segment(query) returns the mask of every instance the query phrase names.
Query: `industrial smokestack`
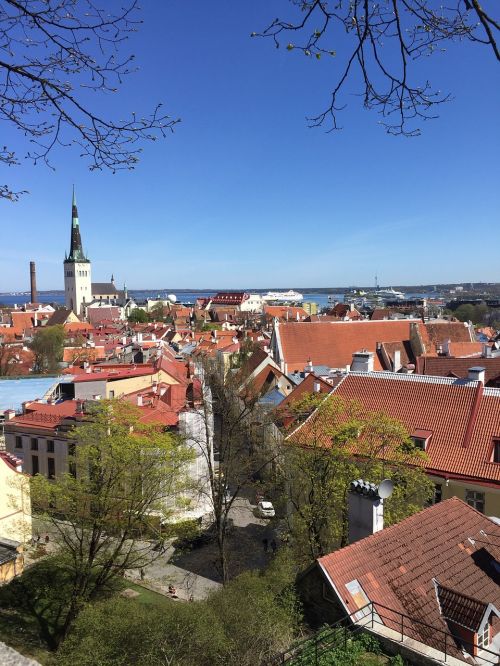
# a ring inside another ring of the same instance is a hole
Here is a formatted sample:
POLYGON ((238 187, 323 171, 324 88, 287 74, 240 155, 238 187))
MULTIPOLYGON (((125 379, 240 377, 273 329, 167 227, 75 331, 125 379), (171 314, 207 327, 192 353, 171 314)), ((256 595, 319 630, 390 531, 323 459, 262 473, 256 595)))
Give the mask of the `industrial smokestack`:
POLYGON ((30 270, 31 292, 31 303, 37 303, 36 277, 36 271, 35 262, 31 260, 30 265, 30 270))

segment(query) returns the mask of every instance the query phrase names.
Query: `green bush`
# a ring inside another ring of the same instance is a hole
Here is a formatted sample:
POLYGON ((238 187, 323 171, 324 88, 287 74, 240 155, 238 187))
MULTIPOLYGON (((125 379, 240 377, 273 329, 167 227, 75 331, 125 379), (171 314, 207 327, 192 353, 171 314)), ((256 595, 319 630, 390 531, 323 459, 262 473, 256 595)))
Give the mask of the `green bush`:
POLYGON ((368 633, 360 633, 356 638, 356 642, 363 646, 364 650, 371 653, 375 654, 379 654, 382 652, 380 643, 375 637, 368 633))
POLYGON ((392 657, 389 662, 389 666, 405 666, 406 663, 402 657, 399 654, 392 657))

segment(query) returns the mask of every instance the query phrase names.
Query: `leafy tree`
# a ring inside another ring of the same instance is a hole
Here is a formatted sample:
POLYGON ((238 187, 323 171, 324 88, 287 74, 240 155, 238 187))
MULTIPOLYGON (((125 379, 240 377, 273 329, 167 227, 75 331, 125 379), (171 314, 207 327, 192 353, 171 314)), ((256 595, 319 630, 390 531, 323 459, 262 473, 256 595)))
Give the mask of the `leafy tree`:
POLYGON ((273 432, 274 420, 272 412, 265 412, 258 406, 258 396, 249 394, 244 398, 240 397, 237 376, 230 374, 224 378, 219 366, 210 359, 198 358, 198 371, 202 375, 205 389, 210 391, 212 397, 203 401, 203 415, 204 433, 198 443, 201 452, 207 462, 209 485, 218 550, 218 570, 223 582, 227 582, 230 577, 231 554, 227 546, 227 537, 230 526, 229 515, 235 498, 243 488, 249 487, 269 470, 278 455, 276 448, 272 446, 265 446, 264 433, 267 427, 273 432), (214 446, 220 458, 218 468, 214 463, 214 446))
MULTIPOLYGON (((299 431, 292 441, 285 441, 283 448, 283 460, 280 472, 285 493, 283 500, 292 510, 289 518, 292 541, 299 561, 305 564, 348 542, 348 526, 347 501, 350 482, 358 478, 377 483, 388 477, 395 481, 395 493, 384 503, 384 519, 386 524, 394 524, 418 510, 431 498, 433 485, 426 475, 421 464, 425 459, 425 453, 416 448, 402 424, 382 413, 363 411, 358 402, 344 400, 338 396, 331 396, 319 404, 314 415, 308 420, 306 433, 299 431)), ((303 415, 309 414, 316 396, 307 396, 293 405, 297 413, 303 415)))
POLYGON ((174 666, 211 666, 215 664, 222 666, 256 666, 270 662, 269 658, 286 649, 297 632, 300 614, 292 583, 292 571, 286 562, 277 557, 265 574, 250 572, 241 575, 221 590, 211 595, 206 601, 183 604, 173 602, 161 610, 127 599, 115 599, 87 606, 76 621, 73 629, 59 650, 55 662, 57 666, 120 666, 135 663, 147 666, 162 664, 174 666))
POLYGON ((68 434, 74 445, 69 447, 69 473, 63 474, 51 481, 39 474, 32 479, 32 501, 55 532, 60 554, 67 568, 71 586, 70 598, 62 619, 59 634, 53 639, 57 641, 65 636, 84 604, 99 595, 116 577, 129 569, 141 567, 150 561, 152 556, 149 544, 139 538, 156 516, 168 516, 176 494, 183 489, 185 481, 183 472, 186 463, 193 457, 181 440, 154 424, 141 424, 139 408, 122 401, 104 401, 95 404, 83 422, 68 434))
POLYGON ((164 310, 164 306, 162 302, 159 302, 155 304, 151 310, 150 315, 151 321, 157 321, 155 322, 163 321, 165 317, 164 310))
POLYGON ((489 321, 491 312, 485 303, 480 303, 475 305, 466 303, 459 306, 453 313, 454 316, 461 321, 467 322, 470 321, 477 325, 486 325, 489 321))
MULTIPOLYGON (((49 157, 55 146, 77 145, 81 155, 89 159, 91 169, 132 169, 137 164, 142 142, 166 135, 178 121, 165 116, 159 103, 148 118, 133 112, 127 120, 116 120, 100 113, 98 102, 92 103, 87 93, 89 89, 101 96, 116 92, 124 77, 134 71, 133 56, 123 54, 123 43, 140 22, 137 17, 138 7, 135 0, 113 12, 106 2, 100 7, 92 0, 47 0, 41 3, 36 0, 0 0, 0 118, 19 131, 28 141, 27 157, 35 162, 41 161, 49 164, 49 157)), ((0 164, 10 166, 19 164, 19 157, 11 147, 3 146, 0 150, 0 164)), ((15 192, 6 184, 0 187, 0 197, 16 200, 21 193, 15 192)))
POLYGON ((52 326, 38 328, 35 333, 32 342, 28 345, 34 355, 34 368, 35 372, 44 373, 56 373, 59 368, 59 364, 62 360, 65 337, 65 331, 63 325, 56 325, 52 326))
POLYGON ((477 0, 456 0, 444 5, 436 0, 389 0, 374 3, 367 0, 339 0, 335 3, 324 0, 290 0, 291 9, 286 19, 275 18, 258 36, 270 38, 277 48, 283 45, 289 52, 298 52, 314 60, 332 59, 336 74, 328 106, 321 113, 308 119, 311 127, 329 123, 329 129, 339 129, 339 112, 346 107, 343 101, 350 91, 345 89, 349 80, 357 80, 364 107, 379 112, 382 118, 381 123, 390 134, 413 136, 420 134, 420 126, 423 121, 436 116, 437 107, 448 100, 450 96, 434 89, 428 81, 417 82, 417 77, 424 76, 422 67, 414 62, 442 51, 450 42, 467 41, 485 45, 496 60, 500 62, 500 46, 497 41, 500 24, 494 2, 481 3, 477 0))
POLYGON ((147 312, 141 308, 134 308, 130 313, 128 317, 128 321, 132 323, 148 323, 149 319, 147 312))

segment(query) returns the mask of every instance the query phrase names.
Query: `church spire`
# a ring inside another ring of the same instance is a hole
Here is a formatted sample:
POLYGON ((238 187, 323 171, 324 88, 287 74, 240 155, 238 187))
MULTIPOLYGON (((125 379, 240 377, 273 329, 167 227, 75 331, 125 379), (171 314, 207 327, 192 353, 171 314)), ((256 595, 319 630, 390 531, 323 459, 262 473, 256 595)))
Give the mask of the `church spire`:
POLYGON ((71 231, 70 252, 67 261, 72 262, 84 262, 88 261, 84 254, 83 249, 80 232, 77 206, 74 186, 73 185, 72 206, 72 220, 71 231))

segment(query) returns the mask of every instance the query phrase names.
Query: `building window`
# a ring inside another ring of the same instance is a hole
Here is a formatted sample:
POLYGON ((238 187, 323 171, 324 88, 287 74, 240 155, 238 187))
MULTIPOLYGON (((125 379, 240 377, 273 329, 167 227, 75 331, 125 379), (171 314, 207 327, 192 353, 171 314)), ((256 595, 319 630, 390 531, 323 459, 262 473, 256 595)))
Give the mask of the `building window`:
POLYGON ((442 484, 435 484, 434 489, 434 504, 438 503, 442 501, 442 484))
POLYGON ((494 440, 493 445, 493 462, 496 463, 500 463, 500 440, 496 439, 498 440, 494 440))
POLYGON ((75 456, 76 452, 75 447, 75 442, 68 442, 68 459, 69 457, 68 463, 69 473, 76 479, 76 467, 75 456))
POLYGON ((109 393, 109 398, 112 399, 115 397, 115 392, 114 390, 110 390, 109 393))
POLYGON ((46 447, 47 453, 54 453, 54 441, 52 440, 47 440, 46 443, 46 447))
POLYGON ((411 438, 415 447, 423 451, 425 450, 425 446, 426 440, 422 438, 417 437, 413 437, 411 438))
POLYGON ((489 643, 489 624, 487 621, 482 631, 481 632, 477 634, 477 644, 478 648, 482 648, 484 649, 488 647, 489 643))
POLYGON ((36 438, 31 438, 31 450, 34 451, 38 451, 38 439, 36 438))
POLYGON ((51 457, 47 457, 48 473, 48 478, 50 479, 54 479, 55 477, 55 459, 51 457))
POLYGON ((32 474, 33 476, 39 473, 39 459, 37 455, 33 455, 31 456, 32 462, 32 474))
POLYGON ((16 436, 15 439, 15 448, 18 449, 22 449, 23 447, 22 441, 22 437, 20 436, 16 436))
POLYGON ((466 501, 470 506, 483 513, 484 513, 485 503, 485 495, 483 492, 479 492, 470 490, 466 490, 466 501))

